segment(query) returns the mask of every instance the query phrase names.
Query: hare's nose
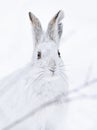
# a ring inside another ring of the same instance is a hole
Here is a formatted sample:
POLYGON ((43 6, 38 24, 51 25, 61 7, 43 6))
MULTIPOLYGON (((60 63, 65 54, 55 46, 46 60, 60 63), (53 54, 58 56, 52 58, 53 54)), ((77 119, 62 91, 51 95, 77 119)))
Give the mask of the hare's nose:
POLYGON ((49 61, 49 65, 50 69, 48 69, 52 72, 55 72, 56 67, 56 63, 54 59, 50 59, 49 61))

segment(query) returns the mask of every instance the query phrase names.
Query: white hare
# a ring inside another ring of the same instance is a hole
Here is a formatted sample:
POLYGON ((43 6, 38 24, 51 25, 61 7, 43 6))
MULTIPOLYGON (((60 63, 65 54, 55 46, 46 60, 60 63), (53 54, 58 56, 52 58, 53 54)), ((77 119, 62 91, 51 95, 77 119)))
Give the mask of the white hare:
POLYGON ((64 66, 59 50, 59 44, 63 29, 63 27, 61 21, 64 17, 64 15, 63 11, 59 11, 52 19, 49 23, 48 27, 46 32, 43 31, 39 19, 30 12, 29 11, 29 16, 31 23, 33 32, 34 44, 34 49, 32 61, 31 63, 21 70, 18 71, 8 77, 0 83, 0 130, 10 130, 8 129, 17 130, 62 130, 65 128, 61 125, 64 124, 64 109, 60 109, 62 108, 61 102, 65 95, 67 90, 67 81, 66 77, 64 73, 64 66), (62 114, 63 116, 62 121, 61 118, 62 114), (58 103, 54 102, 58 101, 58 103), (29 116, 26 115, 28 114, 29 116))

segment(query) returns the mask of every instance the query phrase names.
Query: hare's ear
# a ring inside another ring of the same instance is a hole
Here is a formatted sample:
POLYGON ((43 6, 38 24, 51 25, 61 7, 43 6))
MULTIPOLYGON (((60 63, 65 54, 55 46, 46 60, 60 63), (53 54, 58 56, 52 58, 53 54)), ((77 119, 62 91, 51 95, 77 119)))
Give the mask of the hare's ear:
POLYGON ((56 41, 54 42, 58 43, 61 37, 63 30, 63 26, 61 22, 61 21, 64 17, 64 12, 60 10, 52 19, 49 23, 48 25, 47 34, 51 40, 56 41))
POLYGON ((39 43, 42 37, 43 32, 42 27, 40 22, 36 16, 30 12, 29 11, 29 16, 32 26, 33 35, 34 39, 34 43, 35 45, 33 46, 37 46, 39 43))

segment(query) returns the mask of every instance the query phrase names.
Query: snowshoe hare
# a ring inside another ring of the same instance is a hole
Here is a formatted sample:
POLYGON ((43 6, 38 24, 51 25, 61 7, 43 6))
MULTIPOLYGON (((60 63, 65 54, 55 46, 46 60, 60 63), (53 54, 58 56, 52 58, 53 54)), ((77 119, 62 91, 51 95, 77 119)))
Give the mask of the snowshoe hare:
POLYGON ((65 110, 62 104, 65 98, 68 85, 67 86, 67 81, 66 77, 64 73, 64 66, 59 50, 59 44, 63 29, 63 27, 61 21, 64 17, 64 15, 63 11, 59 11, 52 19, 49 23, 48 27, 46 32, 43 31, 40 22, 36 16, 30 12, 29 13, 29 17, 31 22, 33 34, 34 44, 34 50, 32 60, 26 67, 21 70, 19 70, 0 82, 0 130, 54 130, 64 130, 64 122, 65 114, 64 116, 65 110))

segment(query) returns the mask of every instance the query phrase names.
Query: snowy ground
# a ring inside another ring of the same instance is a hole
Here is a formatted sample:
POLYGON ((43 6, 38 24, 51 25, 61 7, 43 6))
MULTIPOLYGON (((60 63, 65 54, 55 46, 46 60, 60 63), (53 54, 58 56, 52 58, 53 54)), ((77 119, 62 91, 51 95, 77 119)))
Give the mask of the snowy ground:
POLYGON ((97 130, 97 0, 83 0, 79 1, 75 0, 67 0, 69 1, 61 0, 48 0, 50 1, 44 0, 40 1, 36 0, 11 0, 7 1, 3 0, 4 1, 0 1, 0 79, 10 74, 16 70, 25 66, 31 59, 33 49, 31 28, 28 16, 28 12, 31 11, 39 18, 45 30, 48 23, 51 18, 58 10, 63 9, 65 13, 65 18, 63 22, 64 24, 64 32, 63 36, 61 40, 61 47, 60 45, 61 56, 63 59, 66 66, 66 73, 68 77, 69 87, 69 94, 70 100, 64 105, 68 105, 68 109, 66 114, 66 118, 64 120, 64 130, 97 130))

